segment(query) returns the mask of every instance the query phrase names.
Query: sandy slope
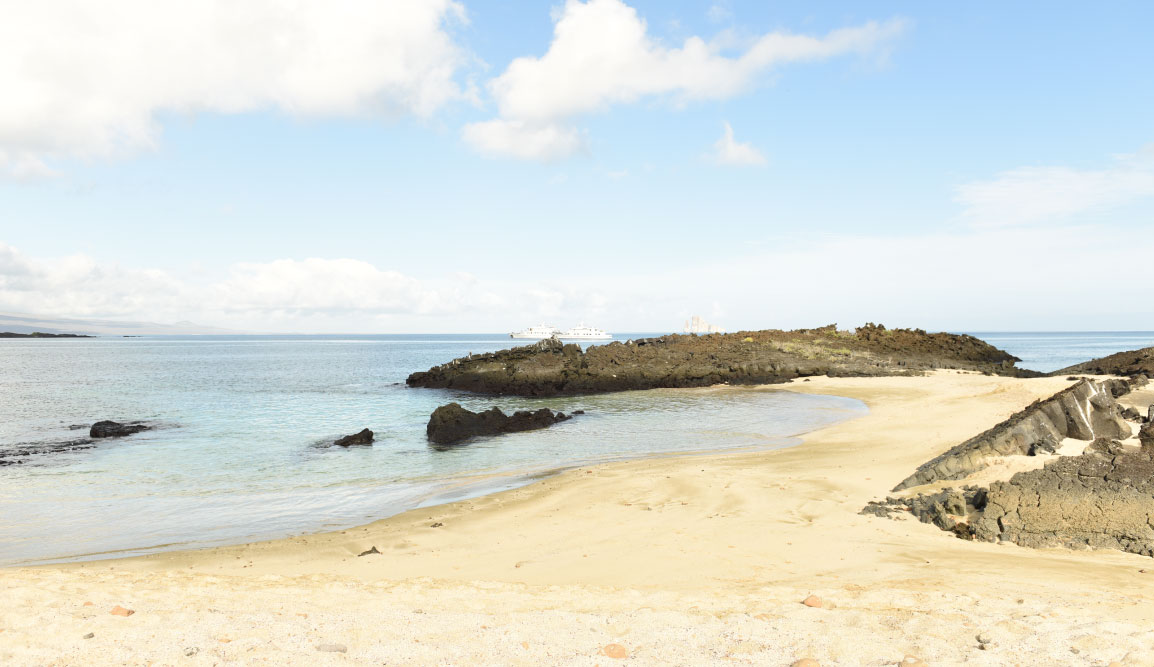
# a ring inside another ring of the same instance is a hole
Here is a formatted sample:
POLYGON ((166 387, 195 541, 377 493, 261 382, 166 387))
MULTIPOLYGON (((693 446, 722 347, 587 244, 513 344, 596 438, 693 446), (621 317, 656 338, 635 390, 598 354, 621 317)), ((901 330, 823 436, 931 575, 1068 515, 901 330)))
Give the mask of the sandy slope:
POLYGON ((807 655, 827 664, 894 664, 910 653, 932 664, 1154 664, 1154 561, 1118 552, 1043 551, 959 540, 924 524, 859 516, 866 501, 882 497, 916 465, 1069 383, 1059 378, 1023 380, 944 372, 921 378, 820 378, 788 385, 791 390, 856 397, 870 404, 870 415, 810 434, 799 447, 771 452, 648 460, 584 468, 514 491, 405 514, 353 530, 274 542, 58 567, 0 571, 0 664, 205 664, 452 663, 608 665, 603 646, 618 643, 636 663, 712 664, 722 662, 786 665, 807 655), (799 602, 812 592, 827 601, 826 608, 808 608, 799 602), (107 613, 118 604, 137 611, 127 619, 107 613), (342 644, 348 653, 318 652, 325 643, 342 644), (381 555, 355 556, 375 545, 381 555), (980 650, 978 635, 991 641, 980 650))

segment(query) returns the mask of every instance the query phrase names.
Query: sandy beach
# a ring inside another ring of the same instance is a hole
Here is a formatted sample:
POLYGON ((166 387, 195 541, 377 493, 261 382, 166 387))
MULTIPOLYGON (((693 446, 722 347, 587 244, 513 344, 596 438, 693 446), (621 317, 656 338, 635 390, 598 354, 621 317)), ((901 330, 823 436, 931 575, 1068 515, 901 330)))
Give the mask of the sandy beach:
POLYGON ((1154 665, 1154 565, 1149 558, 1113 551, 1033 550, 1017 546, 963 541, 926 524, 859 515, 866 502, 883 498, 919 464, 1071 383, 1062 378, 1018 379, 941 370, 925 377, 816 378, 763 388, 854 397, 870 406, 868 415, 808 434, 801 445, 783 450, 650 459, 576 469, 509 492, 413 511, 351 530, 254 544, 46 567, 0 570, 0 663, 48 665, 139 664, 516 664, 608 665, 617 663, 787 665, 806 657, 825 665, 895 665, 910 655, 930 665, 1154 665), (810 595, 821 599, 820 607, 801 604, 810 595), (118 606, 134 612, 127 616, 109 613, 118 606))

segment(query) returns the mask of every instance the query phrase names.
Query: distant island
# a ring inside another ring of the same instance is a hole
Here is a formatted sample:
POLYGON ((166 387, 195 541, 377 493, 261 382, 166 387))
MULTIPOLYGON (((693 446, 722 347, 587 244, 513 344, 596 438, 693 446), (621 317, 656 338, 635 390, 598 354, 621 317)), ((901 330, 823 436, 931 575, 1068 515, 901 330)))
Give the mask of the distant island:
POLYGON ((89 338, 94 336, 79 334, 73 334, 63 333, 59 334, 38 332, 26 333, 0 332, 0 338, 89 338))

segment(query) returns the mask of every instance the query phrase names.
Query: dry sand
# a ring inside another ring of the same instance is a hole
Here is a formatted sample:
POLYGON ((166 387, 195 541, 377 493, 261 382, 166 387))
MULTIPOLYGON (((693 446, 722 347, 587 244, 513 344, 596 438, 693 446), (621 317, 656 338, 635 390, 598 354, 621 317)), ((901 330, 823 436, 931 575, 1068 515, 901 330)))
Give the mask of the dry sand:
POLYGON ((347 531, 262 543, 119 560, 0 571, 0 664, 566 664, 788 664, 808 656, 825 665, 894 665, 910 654, 932 665, 1154 665, 1154 561, 1113 551, 1072 552, 963 541, 917 521, 894 521, 857 514, 867 501, 881 498, 920 463, 1070 383, 1060 378, 1021 380, 943 371, 923 378, 820 378, 788 385, 789 390, 857 397, 871 406, 869 415, 806 435, 801 446, 776 451, 655 459, 580 468, 511 492, 411 512, 347 531), (811 593, 824 601, 817 609, 800 604, 811 593), (128 617, 109 614, 117 604, 136 612, 128 617), (374 545, 381 554, 356 556, 374 545))

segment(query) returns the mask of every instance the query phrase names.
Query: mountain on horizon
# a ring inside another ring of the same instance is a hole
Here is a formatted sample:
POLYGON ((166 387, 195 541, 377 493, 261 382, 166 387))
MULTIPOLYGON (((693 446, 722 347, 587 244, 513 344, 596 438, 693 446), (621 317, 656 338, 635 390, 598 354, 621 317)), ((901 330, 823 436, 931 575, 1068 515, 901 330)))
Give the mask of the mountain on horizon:
POLYGON ((65 333, 99 335, 211 335, 242 334, 247 332, 197 324, 186 320, 172 324, 94 319, 65 318, 24 313, 0 312, 0 331, 16 333, 65 333))

